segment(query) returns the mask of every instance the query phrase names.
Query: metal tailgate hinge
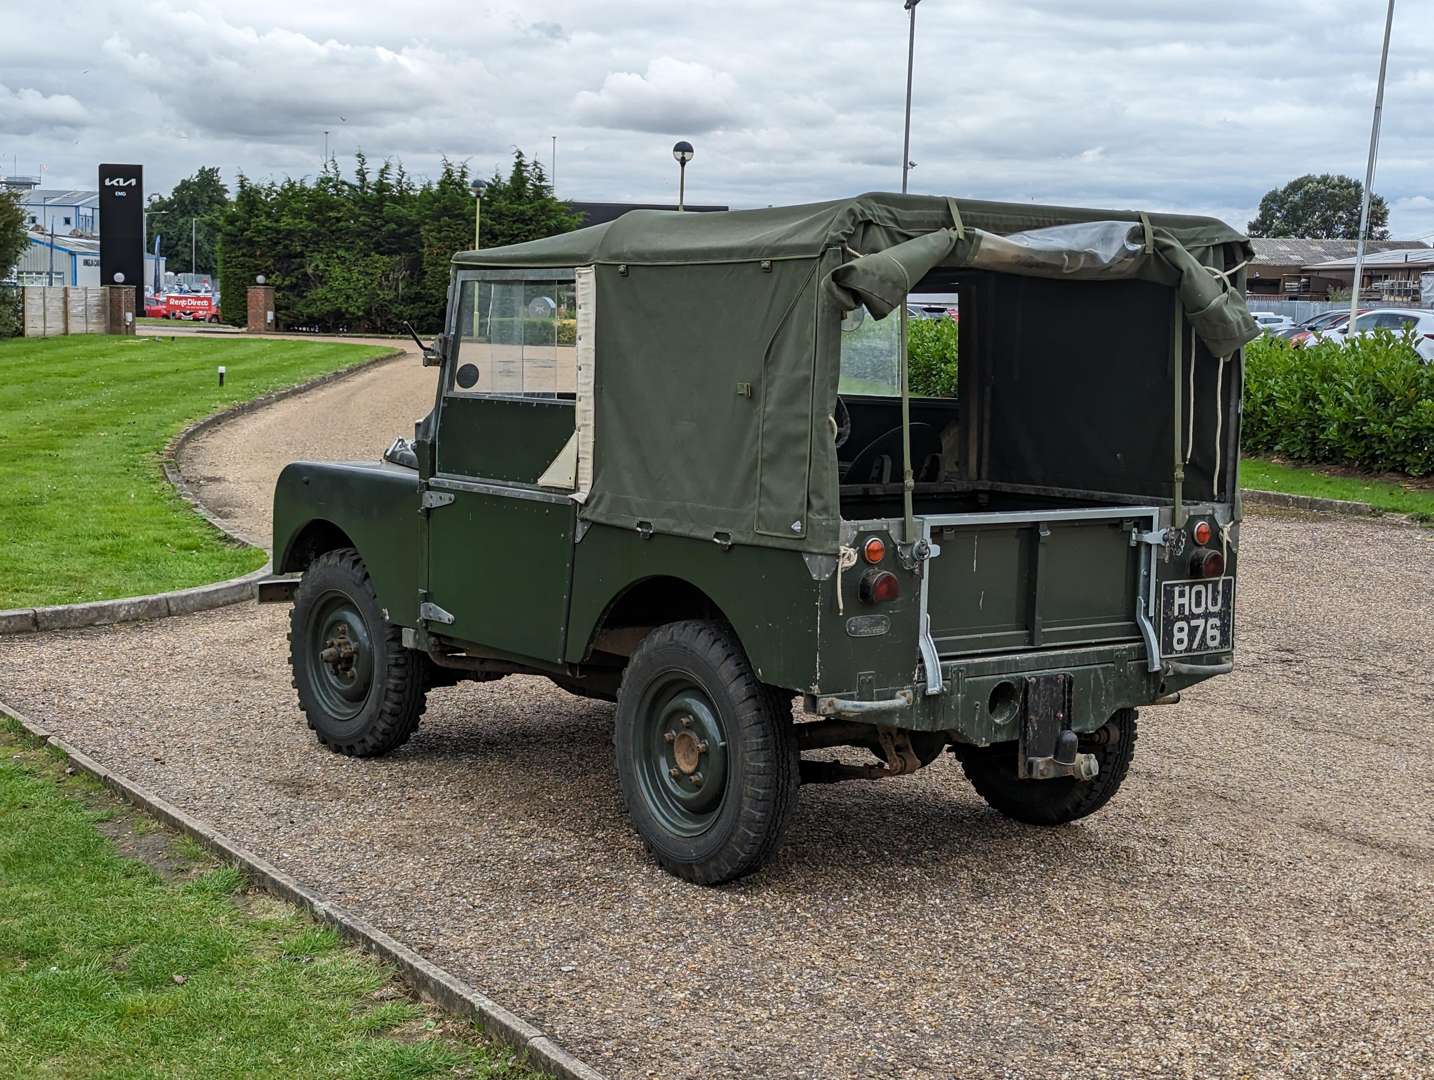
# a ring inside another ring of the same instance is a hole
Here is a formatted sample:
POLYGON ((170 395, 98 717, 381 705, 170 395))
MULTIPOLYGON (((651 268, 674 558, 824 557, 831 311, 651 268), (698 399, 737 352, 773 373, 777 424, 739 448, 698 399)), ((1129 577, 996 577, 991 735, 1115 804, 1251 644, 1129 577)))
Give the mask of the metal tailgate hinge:
POLYGON ((1167 562, 1174 556, 1179 555, 1184 546, 1185 532, 1174 527, 1149 531, 1143 531, 1136 525, 1131 531, 1130 546, 1134 547, 1144 544, 1162 549, 1162 557, 1167 562))

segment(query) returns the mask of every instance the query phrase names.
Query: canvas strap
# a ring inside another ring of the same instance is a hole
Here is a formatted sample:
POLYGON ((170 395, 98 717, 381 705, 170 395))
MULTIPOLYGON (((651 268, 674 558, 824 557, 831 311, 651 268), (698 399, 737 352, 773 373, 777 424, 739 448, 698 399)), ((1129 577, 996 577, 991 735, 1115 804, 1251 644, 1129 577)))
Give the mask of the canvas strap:
POLYGON ((965 239, 965 230, 957 202, 954 198, 948 197, 946 201, 949 209, 958 241, 965 239))
POLYGON ((1144 235, 1144 254, 1149 255, 1154 254, 1154 247, 1153 228, 1149 218, 1148 214, 1142 211, 1139 216, 1144 235))

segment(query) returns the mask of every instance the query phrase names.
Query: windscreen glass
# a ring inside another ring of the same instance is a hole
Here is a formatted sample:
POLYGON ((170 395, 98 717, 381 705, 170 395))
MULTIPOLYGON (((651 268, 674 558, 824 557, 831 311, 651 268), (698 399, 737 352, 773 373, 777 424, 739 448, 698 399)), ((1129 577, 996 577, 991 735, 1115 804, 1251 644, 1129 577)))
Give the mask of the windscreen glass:
POLYGON ((461 280, 456 313, 457 358, 450 371, 449 393, 533 397, 572 396, 576 387, 576 290, 573 281, 505 279, 497 280, 461 280))

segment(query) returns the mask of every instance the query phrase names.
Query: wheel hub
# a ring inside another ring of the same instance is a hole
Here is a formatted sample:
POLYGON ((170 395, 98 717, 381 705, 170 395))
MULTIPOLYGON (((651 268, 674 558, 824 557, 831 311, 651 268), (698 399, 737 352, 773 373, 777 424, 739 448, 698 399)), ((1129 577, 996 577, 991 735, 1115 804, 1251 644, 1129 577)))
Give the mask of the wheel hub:
POLYGON ((334 635, 324 641, 325 647, 321 654, 321 658, 335 674, 345 678, 351 678, 357 649, 349 637, 347 625, 340 623, 334 635))
POLYGON ((642 784, 648 804, 670 830, 682 835, 695 836, 709 826, 721 809, 727 785, 727 740, 720 714, 704 690, 684 676, 674 672, 645 695, 643 719, 647 759, 642 768, 642 784))
POLYGON ((336 721, 347 722, 360 713, 371 692, 374 674, 373 647, 367 624, 351 599, 336 590, 321 598, 316 606, 309 630, 309 677, 325 708, 336 721))
POLYGON ((684 730, 675 734, 673 740, 673 757, 677 768, 682 773, 690 776, 696 772, 700 763, 702 753, 708 749, 707 742, 698 738, 691 730, 684 730))

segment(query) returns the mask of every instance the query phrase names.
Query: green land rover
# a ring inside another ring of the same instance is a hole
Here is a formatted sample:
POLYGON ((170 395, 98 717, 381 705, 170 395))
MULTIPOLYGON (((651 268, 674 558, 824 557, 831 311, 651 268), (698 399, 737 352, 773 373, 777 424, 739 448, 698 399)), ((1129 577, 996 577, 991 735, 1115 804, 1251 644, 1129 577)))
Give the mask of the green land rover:
POLYGON ((641 211, 563 236, 455 256, 446 329, 424 358, 440 368, 433 411, 375 463, 291 463, 276 484, 273 577, 260 585, 261 600, 292 600, 290 650, 299 703, 322 744, 350 756, 383 755, 414 734, 430 687, 536 672, 571 692, 615 702, 616 768, 631 821, 661 866, 695 883, 717 884, 753 871, 774 853, 803 783, 904 776, 951 751, 982 798, 1001 813, 1032 824, 1064 824, 1102 807, 1125 779, 1136 739, 1136 706, 1173 701, 1184 687, 1231 669, 1239 510, 1237 486, 1242 346, 1259 333, 1241 299, 1247 239, 1214 219, 873 193, 822 204, 709 214, 641 211), (936 292, 955 296, 960 361, 954 398, 911 396, 907 381, 908 297, 936 292))

